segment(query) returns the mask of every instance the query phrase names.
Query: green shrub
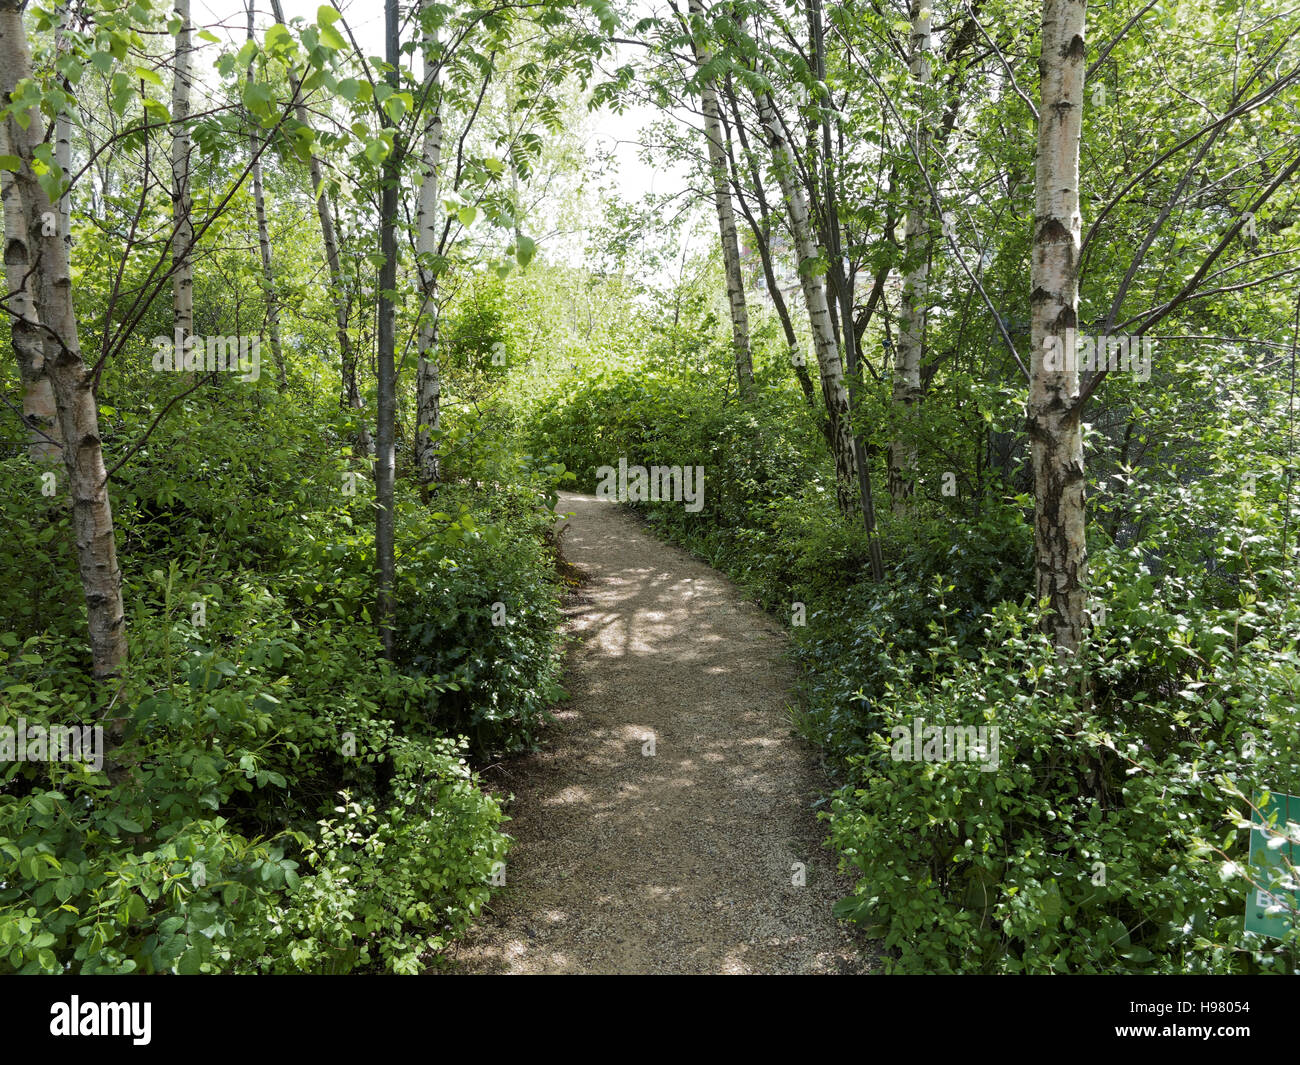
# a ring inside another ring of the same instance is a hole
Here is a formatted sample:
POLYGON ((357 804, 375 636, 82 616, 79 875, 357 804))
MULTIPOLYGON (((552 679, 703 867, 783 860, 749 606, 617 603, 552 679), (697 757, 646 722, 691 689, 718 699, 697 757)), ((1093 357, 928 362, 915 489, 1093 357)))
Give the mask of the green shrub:
MULTIPOLYGON (((832 844, 858 885, 836 911, 885 939, 891 967, 910 972, 1296 972, 1297 933, 1276 941, 1242 931, 1246 890, 1258 877, 1247 864, 1250 807, 1262 791, 1300 791, 1294 735, 1300 614, 1290 603, 1297 575, 1278 545, 1283 509, 1263 494, 1242 498, 1236 459, 1225 458, 1220 473, 1189 481, 1174 468, 1148 468, 1139 493, 1132 472, 1122 474, 1128 493, 1104 492, 1090 536, 1090 610, 1098 621, 1079 657, 1089 683, 1058 665, 1032 610, 1032 500, 986 492, 962 500, 920 499, 907 521, 883 516, 886 580, 869 579, 865 536, 838 513, 826 448, 794 389, 771 389, 750 406, 728 405, 694 385, 686 371, 659 368, 651 341, 641 366, 608 371, 525 414, 531 446, 565 462, 589 491, 599 464, 704 464, 708 486, 704 508, 693 514, 674 504, 635 504, 656 528, 737 579, 786 625, 801 602, 807 623, 791 627, 803 681, 797 721, 842 779, 825 814, 832 844), (892 739, 916 722, 1000 728, 999 761, 992 772, 971 761, 894 761, 892 739)), ((1273 842, 1300 841, 1300 825, 1278 825, 1273 842)), ((1016 401, 998 391, 990 405, 1016 401)))
POLYGON ((539 519, 531 514, 525 522, 479 524, 463 503, 456 516, 438 511, 426 519, 413 513, 405 536, 414 547, 403 557, 404 580, 398 599, 399 624, 395 640, 397 661, 402 667, 439 680, 439 690, 429 706, 429 724, 442 734, 468 736, 477 755, 498 755, 533 745, 548 708, 562 693, 558 681, 560 665, 555 636, 559 621, 558 594, 553 561, 537 530, 528 527, 539 519))
MULTIPOLYGON (((403 482, 399 492, 400 638, 430 636, 423 650, 394 665, 384 660, 368 611, 373 595, 373 487, 361 471, 355 496, 342 491, 348 447, 302 407, 233 392, 212 395, 210 417, 183 431, 167 421, 114 484, 132 653, 120 692, 89 681, 84 604, 75 580, 67 506, 51 499, 42 522, 19 521, 0 551, 6 572, 49 573, 42 585, 14 581, 0 596, 0 725, 92 724, 109 713, 126 724, 125 741, 101 771, 72 762, 9 761, 0 765, 0 972, 411 972, 433 961, 481 910, 508 844, 499 802, 481 791, 469 755, 531 742, 556 687, 555 574, 542 513, 559 470, 527 470, 500 491, 448 487, 439 503, 453 513, 430 513, 403 482), (274 407, 274 426, 255 431, 248 404, 274 407), (506 632, 491 626, 488 608, 498 597, 508 602, 506 632)), ((31 497, 34 481, 24 459, 0 463, 0 499, 31 497)))

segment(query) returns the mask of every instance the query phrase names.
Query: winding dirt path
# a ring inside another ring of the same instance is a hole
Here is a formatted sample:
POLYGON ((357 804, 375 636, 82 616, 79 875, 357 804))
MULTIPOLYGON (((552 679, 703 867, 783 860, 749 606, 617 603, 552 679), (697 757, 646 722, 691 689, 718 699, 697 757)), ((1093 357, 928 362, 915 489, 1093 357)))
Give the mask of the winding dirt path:
POLYGON ((777 625, 715 570, 656 538, 619 506, 565 492, 558 509, 573 514, 562 534, 563 554, 587 579, 565 605, 566 629, 579 640, 570 648, 566 686, 572 698, 560 707, 540 753, 515 759, 487 777, 491 786, 516 794, 507 830, 515 837, 503 890, 454 958, 462 973, 843 973, 869 971, 870 956, 831 915, 832 904, 851 889, 820 842, 826 833, 809 805, 822 790, 812 751, 791 732, 788 711, 795 671, 783 656, 785 636, 777 625), (798 886, 799 862, 807 883, 798 886))

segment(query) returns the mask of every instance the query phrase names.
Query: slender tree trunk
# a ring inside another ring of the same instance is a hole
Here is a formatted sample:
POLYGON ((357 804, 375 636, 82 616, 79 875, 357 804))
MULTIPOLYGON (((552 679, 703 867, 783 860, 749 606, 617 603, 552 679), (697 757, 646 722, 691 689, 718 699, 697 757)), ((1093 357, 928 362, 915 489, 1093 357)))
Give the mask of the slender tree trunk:
MULTIPOLYGON (((315 152, 309 154, 309 170, 330 280, 332 300, 334 305, 336 334, 341 358, 341 378, 346 405, 360 414, 360 427, 354 443, 357 456, 365 459, 374 453, 374 442, 365 423, 364 407, 356 377, 357 355, 350 336, 348 306, 333 215, 325 189, 323 169, 315 152)), ((299 97, 300 78, 295 75, 290 80, 295 101, 295 116, 303 125, 310 125, 308 110, 299 97)), ((276 23, 284 24, 281 0, 270 0, 276 23)))
MULTIPOLYGON (((28 431, 28 455, 35 463, 42 464, 57 461, 61 455, 62 436, 51 382, 45 368, 44 347, 35 306, 36 279, 32 272, 19 189, 12 173, 0 170, 0 197, 3 201, 6 245, 5 270, 7 303, 12 314, 11 340, 18 364, 22 393, 23 418, 28 431)), ((62 111, 55 121, 55 159, 67 181, 71 169, 70 117, 62 111)), ((70 248, 70 196, 66 193, 60 198, 57 224, 59 238, 70 248)), ((67 50, 66 28, 68 7, 64 4, 58 8, 59 22, 56 31, 56 50, 60 55, 67 50)), ((4 145, 8 138, 0 130, 0 153, 18 154, 4 145)))
POLYGON ((918 466, 915 409, 922 399, 921 367, 928 312, 928 268, 931 212, 929 187, 925 177, 931 133, 931 115, 928 100, 931 82, 931 36, 932 14, 929 0, 911 0, 911 42, 909 66, 921 107, 914 137, 917 167, 906 193, 907 208, 904 242, 904 260, 909 264, 904 281, 892 397, 896 418, 895 437, 890 446, 889 487, 893 512, 899 516, 909 512, 918 466))
MULTIPOLYGON (((397 268, 397 246, 396 235, 398 187, 400 175, 400 146, 396 143, 382 165, 380 232, 382 264, 379 274, 377 337, 378 407, 376 471, 377 522, 376 529, 377 593, 377 621, 385 658, 393 657, 393 589, 395 578, 395 429, 396 403, 395 330, 395 295, 397 268)), ((399 44, 399 16, 397 0, 385 0, 387 80, 395 92, 399 86, 398 66, 401 60, 399 44)))
MULTIPOLYGON (((68 247, 57 226, 47 224, 56 211, 36 177, 33 165, 36 150, 46 139, 46 129, 38 111, 31 110, 25 131, 11 115, 4 121, 9 151, 21 160, 5 198, 6 263, 14 269, 32 270, 35 283, 20 305, 33 317, 14 324, 24 339, 34 333, 41 338, 45 373, 51 385, 62 439, 79 570, 88 611, 88 632, 95 678, 104 682, 118 677, 126 661, 128 646, 113 523, 92 378, 82 358, 74 309, 68 247)), ((0 0, 0 93, 7 100, 19 81, 31 76, 31 64, 22 22, 22 0, 0 0)), ((110 728, 115 738, 121 733, 114 722, 110 728)))
POLYGON ((1076 352, 1078 273, 1081 233, 1079 202, 1081 122, 1084 98, 1086 4, 1081 0, 1044 0, 1040 59, 1041 95, 1036 168, 1036 204, 1031 274, 1031 375, 1027 419, 1035 481, 1035 534, 1037 595, 1051 606, 1045 624, 1060 653, 1074 652, 1082 638, 1086 571, 1084 459, 1076 352))
POLYGON ((339 338, 341 357, 341 377, 344 401, 347 406, 357 413, 358 423, 354 444, 354 454, 357 458, 368 460, 375 455, 376 446, 365 419, 365 407, 358 381, 358 357, 356 349, 352 343, 348 329, 348 302, 340 279, 335 282, 336 332, 339 338))
POLYGON ((806 359, 795 359, 800 353, 799 341, 789 309, 780 290, 773 263, 769 241, 760 229, 770 231, 765 205, 759 205, 763 213, 760 219, 749 219, 749 228, 754 240, 766 284, 783 331, 798 382, 807 404, 820 420, 820 414, 816 405, 814 390, 806 365, 806 359))
MULTIPOLYGON (((826 236, 830 262, 829 276, 837 292, 848 381, 847 389, 850 413, 856 404, 859 372, 858 338, 853 324, 853 293, 850 274, 843 257, 835 175, 835 154, 829 113, 824 111, 821 125, 825 203, 826 236)), ((868 539, 869 559, 873 580, 884 580, 884 563, 878 535, 869 463, 861 435, 853 430, 852 440, 863 522, 868 539)), ((821 0, 810 0, 808 5, 816 76, 819 83, 825 85, 827 80, 823 17, 821 0)))
MULTIPOLYGON (((512 199, 513 233, 517 245, 522 233, 520 226, 521 202, 519 187, 519 170, 513 165, 508 168, 511 185, 512 199)), ((505 118, 507 127, 507 145, 516 145, 518 132, 515 127, 514 111, 518 101, 509 82, 504 85, 506 96, 505 118)))
MULTIPOLYGON (((770 296, 782 325, 795 374, 808 405, 818 423, 824 437, 830 442, 828 432, 829 424, 817 410, 813 386, 804 360, 799 358, 798 341, 790 314, 776 277, 772 257, 769 235, 772 230, 770 209, 756 161, 756 155, 751 149, 737 98, 729 83, 723 82, 722 91, 731 113, 733 125, 745 157, 754 191, 754 198, 759 212, 757 219, 741 194, 736 197, 753 235, 770 296)), ((731 160, 735 185, 739 189, 741 185, 739 166, 733 156, 731 160)))
MULTIPOLYGON (((251 172, 255 212, 258 232, 267 325, 279 390, 283 391, 287 386, 280 327, 279 300, 276 292, 266 211, 257 119, 250 114, 250 143, 252 163, 251 172)), ((254 12, 252 0, 247 1, 247 40, 254 41, 254 12)), ((250 61, 247 78, 251 84, 254 74, 253 65, 250 61)))
POLYGON ((763 93, 759 99, 760 114, 770 146, 775 171, 783 191, 800 262, 800 279, 807 306, 818 362, 823 396, 831 428, 832 452, 835 460, 838 504, 844 515, 851 515, 858 476, 857 463, 851 426, 849 400, 822 276, 808 268, 818 256, 818 249, 813 240, 806 198, 796 176, 793 157, 771 97, 763 93))
MULTIPOLYGON (((732 325, 734 354, 739 393, 742 401, 752 400, 754 393, 754 384, 749 324, 742 277, 736 227, 728 175, 727 154, 724 148, 724 133, 715 89, 711 77, 701 82, 701 98, 711 178, 720 234, 732 325)), ((696 71, 702 70, 712 57, 706 46, 694 42, 696 71)), ((703 0, 689 0, 689 14, 702 20, 704 12, 703 0)))
MULTIPOLYGON (((43 337, 36 308, 36 277, 32 267, 25 209, 17 180, 12 172, 0 170, 0 191, 4 206, 6 304, 11 320, 11 341, 17 361, 22 389, 23 418, 28 431, 28 456, 37 464, 57 462, 61 455, 62 436, 52 384, 46 369, 43 337)), ((7 135, 0 138, 0 154, 18 154, 17 147, 9 145, 7 135)))
POLYGON ((441 94, 438 80, 439 58, 430 53, 437 44, 436 36, 425 44, 424 57, 426 123, 423 134, 422 163, 424 172, 420 190, 416 224, 417 267, 421 294, 418 340, 417 393, 417 415, 415 441, 415 457, 421 488, 426 492, 437 483, 440 474, 437 441, 440 424, 441 381, 438 360, 438 307, 436 301, 438 277, 432 261, 438 250, 438 209, 443 131, 441 94))
POLYGON ((193 335, 193 284, 192 247, 194 238, 190 184, 191 140, 187 124, 190 112, 191 86, 192 32, 189 0, 174 0, 174 11, 182 23, 176 37, 171 115, 173 124, 172 159, 172 195, 173 235, 172 239, 174 339, 179 343, 174 357, 179 361, 183 358, 183 350, 179 345, 193 335))
MULTIPOLYGON (((59 201, 59 237, 67 245, 70 262, 71 244, 71 201, 70 184, 72 167, 71 136, 71 117, 67 110, 61 110, 55 120, 55 161, 61 169, 65 186, 59 201)), ((67 37, 69 14, 68 4, 64 2, 58 5, 58 23, 55 34, 56 54, 61 57, 67 54, 71 47, 67 37)))

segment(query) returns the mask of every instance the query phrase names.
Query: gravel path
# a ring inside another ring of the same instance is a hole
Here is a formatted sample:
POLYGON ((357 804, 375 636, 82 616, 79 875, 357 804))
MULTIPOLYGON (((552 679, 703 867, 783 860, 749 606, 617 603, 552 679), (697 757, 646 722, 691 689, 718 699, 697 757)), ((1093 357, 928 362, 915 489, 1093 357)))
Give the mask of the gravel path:
POLYGON ((454 958, 459 971, 485 973, 843 973, 870 971, 870 950, 831 917, 831 905, 851 889, 820 842, 825 833, 809 806, 823 788, 812 751, 791 732, 787 710, 795 672, 785 659, 783 631, 715 570, 656 538, 619 506, 565 492, 558 509, 574 514, 561 538, 565 558, 587 578, 566 604, 567 629, 579 639, 570 649, 566 686, 571 694, 544 740, 545 748, 486 775, 491 786, 516 795, 507 829, 515 838, 506 873, 507 885, 454 958), (807 883, 796 885, 800 863, 807 883))

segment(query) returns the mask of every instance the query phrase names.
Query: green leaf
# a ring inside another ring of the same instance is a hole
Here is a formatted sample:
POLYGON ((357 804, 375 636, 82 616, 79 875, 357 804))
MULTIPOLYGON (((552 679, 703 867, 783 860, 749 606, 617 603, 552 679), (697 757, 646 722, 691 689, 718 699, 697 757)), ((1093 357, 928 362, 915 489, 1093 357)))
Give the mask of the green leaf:
POLYGON ((344 38, 331 26, 322 24, 319 28, 320 43, 324 46, 334 51, 346 50, 348 46, 344 38))
POLYGON ((400 93, 396 93, 384 101, 383 106, 390 120, 395 124, 399 124, 406 110, 406 104, 403 98, 405 94, 400 93))
POLYGON ((268 29, 264 41, 264 47, 268 52, 287 51, 293 50, 295 46, 294 42, 286 27, 281 24, 275 24, 268 29))
POLYGON ((271 88, 263 82, 246 82, 242 85, 241 98, 246 108, 252 113, 260 117, 268 115, 271 111, 271 88))
POLYGON ((130 78, 122 70, 113 74, 111 85, 112 97, 110 104, 111 108, 116 115, 122 116, 131 102, 135 97, 135 88, 130 78))

